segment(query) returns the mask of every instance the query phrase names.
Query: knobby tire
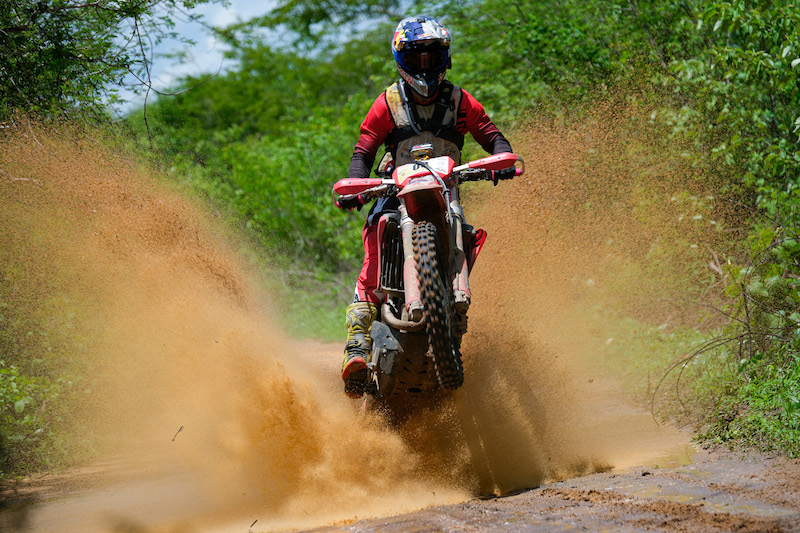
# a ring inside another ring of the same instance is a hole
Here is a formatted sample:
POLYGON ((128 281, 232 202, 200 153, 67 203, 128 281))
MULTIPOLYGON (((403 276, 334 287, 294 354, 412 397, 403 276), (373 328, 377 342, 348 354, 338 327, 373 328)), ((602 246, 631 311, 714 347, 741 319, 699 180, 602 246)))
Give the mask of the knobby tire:
POLYGON ((438 382, 445 389, 453 390, 459 388, 463 383, 464 378, 461 357, 453 335, 453 316, 451 290, 446 276, 447 268, 440 259, 438 236, 436 226, 429 222, 420 222, 414 228, 412 235, 420 285, 420 294, 426 317, 426 330, 438 382))

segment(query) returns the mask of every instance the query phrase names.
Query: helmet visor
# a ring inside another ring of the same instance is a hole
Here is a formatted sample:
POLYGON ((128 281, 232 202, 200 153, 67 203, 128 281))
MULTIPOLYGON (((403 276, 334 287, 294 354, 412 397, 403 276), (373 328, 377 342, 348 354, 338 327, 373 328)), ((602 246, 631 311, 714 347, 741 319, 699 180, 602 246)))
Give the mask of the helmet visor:
POLYGON ((413 74, 417 74, 427 71, 435 71, 445 67, 448 59, 448 55, 446 50, 434 50, 412 51, 403 53, 400 58, 401 66, 407 71, 413 74))

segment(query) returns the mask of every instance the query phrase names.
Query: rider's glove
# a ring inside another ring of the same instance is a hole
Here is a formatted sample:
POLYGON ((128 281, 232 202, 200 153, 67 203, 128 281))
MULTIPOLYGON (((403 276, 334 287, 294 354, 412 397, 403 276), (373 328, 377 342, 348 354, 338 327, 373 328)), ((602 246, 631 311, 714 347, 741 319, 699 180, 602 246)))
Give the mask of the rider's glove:
POLYGON ((500 180, 511 179, 516 176, 516 167, 510 167, 510 168, 497 171, 491 171, 491 180, 496 187, 499 181, 500 180))
POLYGON ((350 198, 345 199, 341 198, 336 201, 336 206, 341 209, 351 210, 355 208, 360 211, 363 206, 367 201, 363 194, 350 198))

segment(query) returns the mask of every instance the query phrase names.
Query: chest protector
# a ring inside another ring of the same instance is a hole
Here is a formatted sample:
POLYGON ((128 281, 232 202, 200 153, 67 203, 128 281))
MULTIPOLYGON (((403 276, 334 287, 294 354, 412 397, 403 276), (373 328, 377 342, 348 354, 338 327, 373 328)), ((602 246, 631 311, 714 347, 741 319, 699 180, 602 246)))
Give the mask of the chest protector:
POLYGON ((434 145, 435 157, 448 155, 459 165, 465 136, 456 132, 457 112, 460 105, 462 94, 461 89, 445 80, 434 102, 427 105, 418 105, 407 95, 404 83, 396 82, 385 90, 386 101, 395 126, 385 141, 386 149, 392 153, 396 167, 413 161, 410 153, 412 146, 427 143, 434 145))

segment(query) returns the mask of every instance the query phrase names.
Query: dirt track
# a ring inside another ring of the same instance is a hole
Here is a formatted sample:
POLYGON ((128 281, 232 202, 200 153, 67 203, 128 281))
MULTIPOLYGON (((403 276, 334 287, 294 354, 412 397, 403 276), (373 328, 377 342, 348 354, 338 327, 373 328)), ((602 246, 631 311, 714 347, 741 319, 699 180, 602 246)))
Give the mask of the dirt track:
POLYGON ((693 464, 675 468, 635 468, 622 472, 607 472, 553 483, 505 497, 470 501, 454 505, 437 507, 385 519, 364 520, 336 527, 320 528, 314 531, 479 531, 504 530, 568 531, 575 530, 598 531, 800 531, 800 464, 779 459, 763 457, 745 459, 732 454, 698 453, 693 464))
MULTIPOLYGON (((511 530, 560 531, 575 530, 598 531, 800 531, 800 464, 782 459, 759 456, 746 458, 734 454, 699 452, 691 465, 666 468, 633 468, 573 478, 506 496, 471 500, 456 504, 436 506, 410 513, 372 519, 343 521, 312 531, 478 531, 511 530)), ((21 493, 4 493, 7 507, 0 512, 0 531, 262 531, 296 529, 291 527, 275 527, 266 521, 243 516, 231 517, 224 522, 197 520, 199 511, 187 502, 184 481, 178 478, 165 478, 158 481, 116 482, 103 489, 75 490, 75 483, 98 477, 98 470, 85 470, 62 477, 40 478, 24 486, 21 493), (166 496, 173 501, 168 505, 154 505, 158 498, 166 496), (93 517, 106 516, 104 521, 95 522, 93 517), (73 488, 71 492, 64 483, 68 480, 73 488), (124 516, 125 509, 135 515, 124 516)))

